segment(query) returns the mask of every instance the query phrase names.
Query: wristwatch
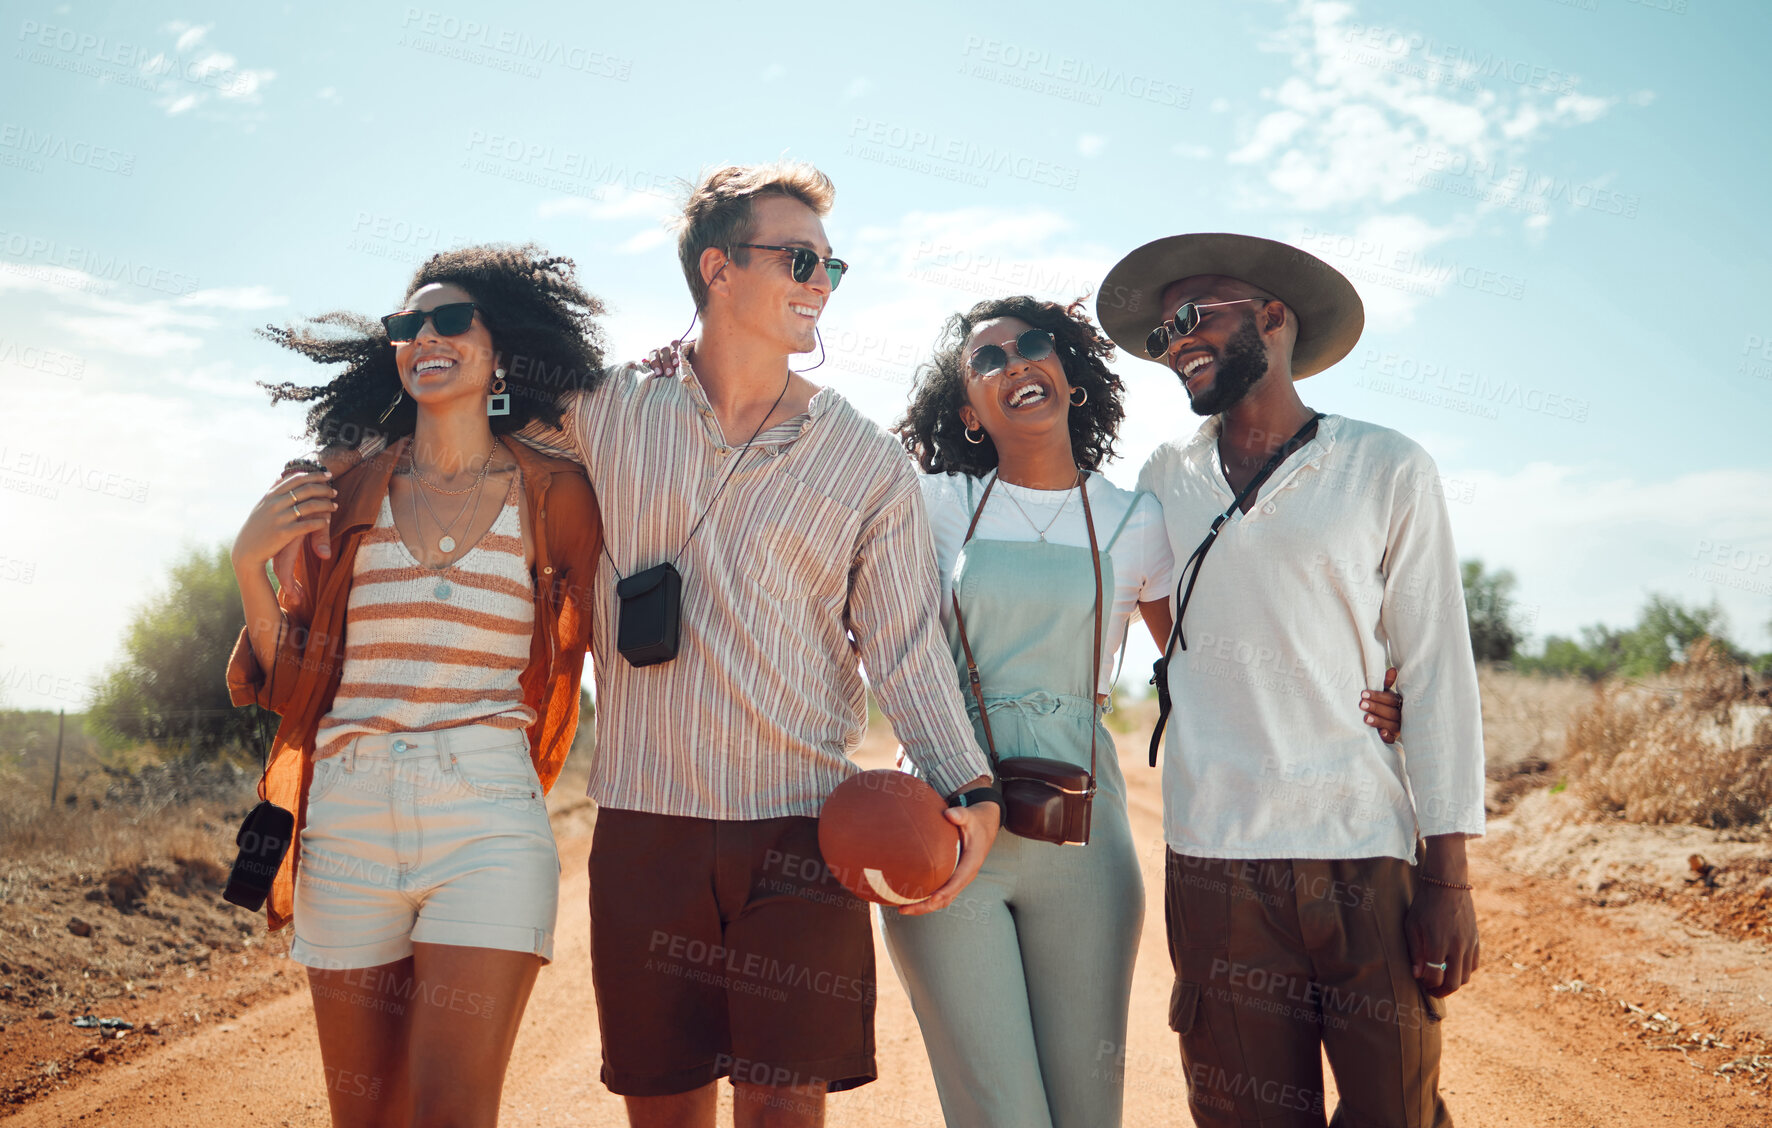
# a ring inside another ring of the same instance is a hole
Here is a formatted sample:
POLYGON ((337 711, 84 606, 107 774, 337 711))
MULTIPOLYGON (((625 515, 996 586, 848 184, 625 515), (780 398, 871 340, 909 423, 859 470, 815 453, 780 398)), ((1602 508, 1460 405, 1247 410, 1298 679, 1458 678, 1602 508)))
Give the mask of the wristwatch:
POLYGON ((948 807, 969 807, 988 802, 996 804, 999 810, 999 826, 1001 822, 1004 801, 1002 793, 994 785, 974 788, 957 794, 948 799, 948 807))

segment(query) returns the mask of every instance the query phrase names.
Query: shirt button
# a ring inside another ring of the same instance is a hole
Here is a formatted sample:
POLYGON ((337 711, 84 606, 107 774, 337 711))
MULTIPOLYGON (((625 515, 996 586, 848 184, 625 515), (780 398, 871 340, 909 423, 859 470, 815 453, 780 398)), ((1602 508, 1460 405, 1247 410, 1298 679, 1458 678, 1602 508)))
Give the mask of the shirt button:
POLYGON ((542 570, 544 575, 551 575, 553 572, 553 568, 550 566, 544 566, 542 570))
POLYGON ((1270 502, 1263 506, 1263 513, 1270 514, 1274 513, 1276 508, 1274 504, 1270 502))

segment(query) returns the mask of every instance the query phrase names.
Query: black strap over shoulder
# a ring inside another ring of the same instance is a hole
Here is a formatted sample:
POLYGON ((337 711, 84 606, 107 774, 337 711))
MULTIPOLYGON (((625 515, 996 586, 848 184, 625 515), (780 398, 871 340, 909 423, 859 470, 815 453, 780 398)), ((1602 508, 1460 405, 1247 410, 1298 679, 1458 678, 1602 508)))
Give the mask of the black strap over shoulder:
POLYGON ((1152 683, 1156 688, 1159 701, 1159 713, 1149 747, 1149 766, 1156 767, 1161 742, 1172 707, 1168 676, 1168 665, 1178 641, 1182 650, 1187 648, 1182 622, 1204 559, 1225 524, 1289 456, 1313 436, 1323 413, 1317 412, 1275 452, 1226 509, 1213 520, 1205 538, 1184 563, 1177 581, 1177 605, 1173 624, 1163 653, 1154 664, 1152 683), (1185 578, 1185 592, 1181 584, 1185 578))

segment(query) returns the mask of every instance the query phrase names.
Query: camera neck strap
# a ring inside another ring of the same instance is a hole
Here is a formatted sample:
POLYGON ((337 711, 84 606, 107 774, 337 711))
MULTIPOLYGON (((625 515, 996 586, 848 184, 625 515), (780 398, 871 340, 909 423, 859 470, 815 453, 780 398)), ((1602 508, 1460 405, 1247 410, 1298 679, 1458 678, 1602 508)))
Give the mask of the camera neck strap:
MULTIPOLYGON (((266 800, 265 781, 268 774, 268 767, 276 730, 272 727, 267 734, 268 723, 262 715, 259 719, 259 733, 261 752, 261 774, 257 789, 260 800, 266 800)), ((275 702, 275 683, 281 655, 281 644, 287 620, 280 613, 271 660, 271 668, 268 675, 267 698, 275 702)))
MULTIPOLYGON (((730 464, 714 494, 700 514, 671 559, 665 562, 673 566, 676 559, 680 558, 690 542, 713 509, 736 470, 740 461, 760 435, 779 406, 790 384, 793 373, 791 368, 779 393, 747 441, 733 456, 730 464)), ((603 550, 618 580, 625 578, 614 561, 608 546, 608 536, 603 537, 603 550)))
POLYGON ((1172 706, 1168 682, 1168 665, 1178 642, 1182 651, 1187 649, 1182 623, 1204 560, 1224 525, 1259 489, 1288 457, 1312 438, 1324 413, 1316 412, 1290 438, 1277 449, 1226 509, 1213 520, 1206 536, 1183 565, 1177 580, 1177 599, 1174 620, 1162 656, 1155 662, 1152 683, 1158 690, 1159 712, 1149 747, 1149 762, 1152 767, 1156 766, 1161 741, 1172 706))
MULTIPOLYGON (((1104 594, 1098 545, 1087 494, 1086 473, 1079 471, 1078 487, 1085 519, 1095 586, 1094 621, 1095 625, 1091 681, 1087 690, 1092 709, 1090 777, 1095 776, 1097 734, 1099 715, 1099 681, 1103 630, 1104 594)), ((994 769, 998 760, 986 705, 982 693, 981 679, 970 647, 958 598, 957 583, 951 593, 955 621, 966 661, 969 687, 976 703, 986 739, 987 750, 994 769)), ((962 549, 972 538, 998 476, 993 475, 978 503, 962 543, 962 549)))

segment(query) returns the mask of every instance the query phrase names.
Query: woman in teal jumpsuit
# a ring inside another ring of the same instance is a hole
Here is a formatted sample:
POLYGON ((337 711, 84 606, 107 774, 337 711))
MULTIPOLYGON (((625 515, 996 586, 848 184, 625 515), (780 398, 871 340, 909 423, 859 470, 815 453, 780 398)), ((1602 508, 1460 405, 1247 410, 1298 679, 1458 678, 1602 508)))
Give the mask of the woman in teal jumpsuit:
POLYGON ((920 916, 882 912, 884 940, 922 1028, 946 1122, 967 1128, 1111 1128, 1121 1122, 1127 1010, 1145 899, 1127 813, 1125 785, 1112 738, 1099 721, 1113 656, 1142 603, 1155 636, 1168 633, 1168 594, 1174 566, 1159 506, 1150 495, 1119 489, 1096 471, 1110 457, 1122 415, 1120 381, 1103 363, 1113 348, 1079 308, 1019 297, 984 302, 951 320, 935 359, 922 370, 898 434, 924 471, 923 488, 943 584, 944 623, 980 748, 994 746, 997 759, 1030 755, 1094 769, 1097 784, 1087 845, 1058 845, 1001 832, 980 874, 947 910, 920 916), (989 740, 970 689, 959 626, 963 620, 989 718, 989 740), (1097 582, 1091 543, 1100 568, 1101 629, 1097 635, 1097 582))

